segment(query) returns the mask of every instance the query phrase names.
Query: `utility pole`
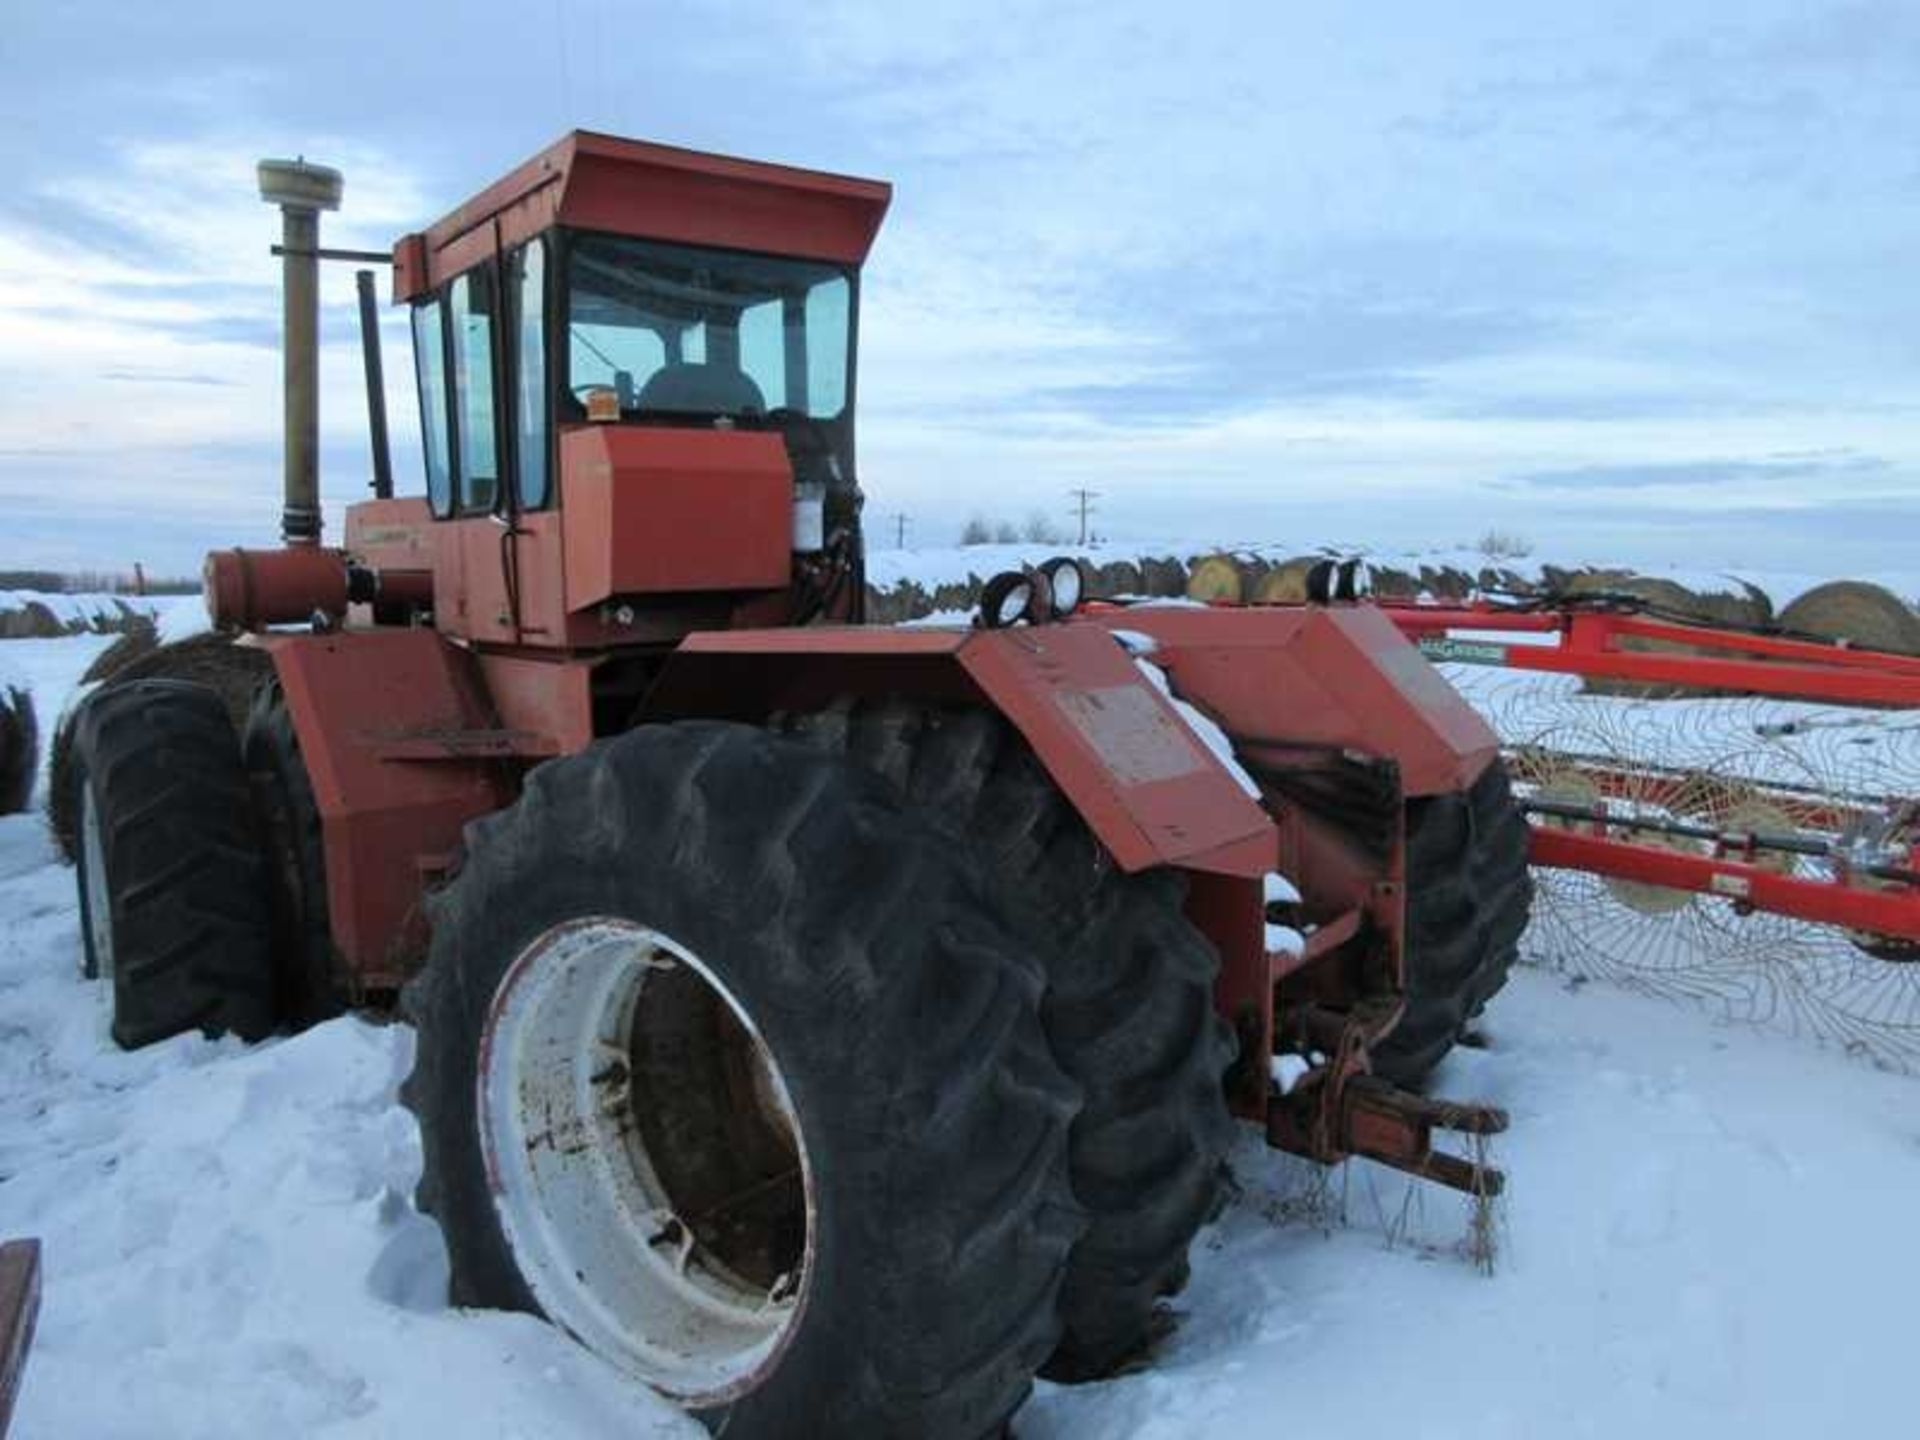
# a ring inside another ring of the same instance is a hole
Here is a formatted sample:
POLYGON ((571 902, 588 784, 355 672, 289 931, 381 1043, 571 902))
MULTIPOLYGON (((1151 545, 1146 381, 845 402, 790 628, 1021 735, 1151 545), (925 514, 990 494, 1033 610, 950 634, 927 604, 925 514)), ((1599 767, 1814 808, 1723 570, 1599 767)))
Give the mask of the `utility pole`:
POLYGON ((909 524, 909 517, 903 512, 896 512, 892 517, 895 523, 896 531, 896 548, 905 550, 905 537, 909 524))
POLYGON ((1082 488, 1068 491, 1071 496, 1075 498, 1079 529, 1079 544, 1084 547, 1088 542, 1088 518, 1097 510, 1090 502, 1099 497, 1100 492, 1082 488))

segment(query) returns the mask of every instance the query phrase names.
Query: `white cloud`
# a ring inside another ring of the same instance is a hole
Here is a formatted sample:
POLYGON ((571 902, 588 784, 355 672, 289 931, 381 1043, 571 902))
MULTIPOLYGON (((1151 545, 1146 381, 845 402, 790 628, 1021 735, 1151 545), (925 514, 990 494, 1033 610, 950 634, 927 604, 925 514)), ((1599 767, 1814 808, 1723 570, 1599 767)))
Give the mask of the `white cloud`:
MULTIPOLYGON (((1920 123, 1920 97, 1906 81, 1917 32, 1898 7, 1631 0, 1601 8, 1525 4, 1292 7, 1207 0, 1171 7, 1132 0, 726 7, 563 0, 552 19, 477 0, 466 23, 346 0, 306 17, 294 55, 258 6, 175 19, 136 5, 97 21, 84 67, 54 15, 37 15, 0 77, 70 123, 0 140, 25 180, 0 202, 0 451, 77 448, 100 462, 70 478, 75 508, 199 503, 217 470, 236 523, 272 509, 279 402, 274 215, 254 197, 252 163, 261 151, 296 148, 347 171, 347 211, 328 221, 334 243, 380 248, 503 171, 568 118, 616 130, 894 178, 898 197, 864 293, 862 474, 879 507, 912 511, 929 538, 975 509, 1063 508, 1067 485, 1101 488, 1107 528, 1135 535, 1209 513, 1240 530, 1343 524, 1390 541, 1444 526, 1590 532, 1595 496, 1500 483, 1533 472, 1669 465, 1675 481, 1607 497, 1621 523, 1660 537, 1706 512, 1899 498, 1920 468, 1920 304, 1905 281, 1920 205, 1907 138, 1920 123), (1809 479, 1756 470, 1737 495, 1683 468, 1821 447, 1875 457, 1883 467, 1809 479), (74 113, 111 115, 118 130, 74 126, 74 113)), ((358 489, 364 425, 347 271, 329 270, 324 416, 342 493, 358 489)), ((414 430, 403 329, 387 316, 395 435, 414 430)), ((30 481, 0 455, 0 489, 30 481)), ((1902 544, 1884 523, 1861 544, 1902 544)))

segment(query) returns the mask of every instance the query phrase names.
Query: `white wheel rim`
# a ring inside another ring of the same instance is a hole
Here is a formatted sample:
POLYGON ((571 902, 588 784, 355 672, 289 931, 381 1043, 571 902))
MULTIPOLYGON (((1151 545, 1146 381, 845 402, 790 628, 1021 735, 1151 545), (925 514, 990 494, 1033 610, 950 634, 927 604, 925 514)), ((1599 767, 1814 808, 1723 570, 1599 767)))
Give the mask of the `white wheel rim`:
POLYGON ((88 939, 96 972, 100 978, 112 979, 114 958, 110 893, 104 863, 98 811, 92 783, 82 786, 82 816, 83 878, 85 889, 88 939))
POLYGON ((814 1192, 811 1167, 787 1086, 762 1036, 734 994, 689 949, 642 925, 612 917, 573 921, 544 932, 515 959, 496 989, 482 1035, 477 1084, 480 1131, 497 1214, 519 1270, 544 1313, 588 1347, 687 1405, 717 1404, 751 1390, 773 1367, 795 1331, 806 1300, 813 1247, 814 1192), (674 1025, 709 1038, 700 1060, 738 1078, 713 1105, 709 1088, 673 1083, 673 1047, 654 1038, 674 1025), (730 1175, 769 1155, 764 1182, 736 1186, 718 1203, 698 1156, 711 1158, 730 1175))

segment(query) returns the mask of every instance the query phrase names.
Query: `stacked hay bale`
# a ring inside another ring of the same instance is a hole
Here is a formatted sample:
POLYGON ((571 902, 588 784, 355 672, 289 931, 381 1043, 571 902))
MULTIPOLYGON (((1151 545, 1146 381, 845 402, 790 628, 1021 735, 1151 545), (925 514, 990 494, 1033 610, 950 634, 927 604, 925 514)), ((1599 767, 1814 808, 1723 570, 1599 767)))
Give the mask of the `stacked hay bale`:
POLYGON ((1195 558, 1188 573, 1185 589, 1187 598, 1203 603, 1241 603, 1246 596, 1246 587, 1240 566, 1233 556, 1221 553, 1195 558))
POLYGON ((1290 558, 1270 566, 1251 596, 1256 604, 1301 604, 1307 600, 1307 574, 1323 556, 1307 555, 1290 558))
POLYGON ((1187 594, 1188 568, 1175 558, 1144 558, 1140 563, 1141 579, 1141 594, 1154 598, 1174 598, 1187 594))
POLYGON ((1122 560, 1105 563, 1093 568, 1090 573, 1090 594, 1096 598, 1109 599, 1125 596, 1136 596, 1144 594, 1144 579, 1141 566, 1131 561, 1122 560))

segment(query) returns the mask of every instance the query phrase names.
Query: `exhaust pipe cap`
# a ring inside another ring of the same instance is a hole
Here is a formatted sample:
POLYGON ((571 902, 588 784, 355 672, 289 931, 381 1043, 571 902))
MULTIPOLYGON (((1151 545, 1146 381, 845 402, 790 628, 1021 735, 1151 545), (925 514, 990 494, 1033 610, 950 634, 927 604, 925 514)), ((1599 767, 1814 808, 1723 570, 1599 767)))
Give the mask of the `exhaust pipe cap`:
POLYGON ((337 169, 297 160, 261 160, 256 167, 261 200, 286 208, 315 211, 339 209, 344 179, 337 169))

